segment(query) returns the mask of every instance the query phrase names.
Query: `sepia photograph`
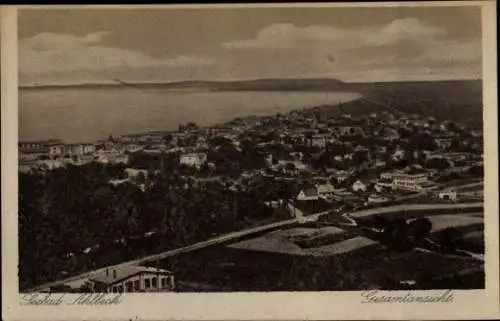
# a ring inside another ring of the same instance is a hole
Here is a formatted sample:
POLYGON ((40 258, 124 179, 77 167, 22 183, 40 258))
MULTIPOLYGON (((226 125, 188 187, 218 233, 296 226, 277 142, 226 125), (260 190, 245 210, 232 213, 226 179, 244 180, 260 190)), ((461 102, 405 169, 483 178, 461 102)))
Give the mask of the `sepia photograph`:
POLYGON ((435 302, 452 302, 455 291, 487 289, 486 277, 485 138, 496 134, 485 132, 484 32, 481 1, 478 5, 410 6, 207 6, 159 7, 21 8, 17 10, 17 180, 18 290, 27 305, 53 305, 54 293, 81 294, 79 304, 113 304, 123 294, 270 292, 302 292, 363 291, 364 300, 376 302, 376 291, 441 291, 435 302))

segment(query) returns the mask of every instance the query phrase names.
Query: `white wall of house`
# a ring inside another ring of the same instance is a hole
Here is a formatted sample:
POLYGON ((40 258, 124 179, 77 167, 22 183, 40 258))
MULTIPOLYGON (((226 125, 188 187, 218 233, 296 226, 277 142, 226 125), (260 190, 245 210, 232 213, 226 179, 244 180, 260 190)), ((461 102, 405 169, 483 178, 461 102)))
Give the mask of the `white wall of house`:
POLYGON ((108 292, 129 292, 163 290, 173 290, 175 287, 174 275, 163 273, 144 272, 130 277, 119 282, 108 286, 108 292))
POLYGON ((303 201, 312 200, 318 200, 319 198, 320 197, 316 194, 311 196, 306 195, 303 189, 302 191, 300 191, 297 197, 297 200, 303 201))
POLYGON ((182 155, 180 158, 180 164, 183 164, 191 166, 199 167, 205 163, 207 159, 207 155, 202 153, 198 154, 190 154, 182 155))
POLYGON ((367 186, 362 182, 360 181, 356 181, 352 186, 353 190, 356 191, 365 191, 367 190, 367 186))
POLYGON ((457 200, 457 192, 455 191, 443 191, 438 194, 439 199, 448 199, 453 201, 457 200))

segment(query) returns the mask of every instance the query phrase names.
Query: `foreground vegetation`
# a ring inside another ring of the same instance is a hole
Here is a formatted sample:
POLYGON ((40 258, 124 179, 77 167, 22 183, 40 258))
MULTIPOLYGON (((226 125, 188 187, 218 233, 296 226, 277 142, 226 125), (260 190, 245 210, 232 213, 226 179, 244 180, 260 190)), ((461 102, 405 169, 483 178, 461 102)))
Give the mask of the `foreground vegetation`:
POLYGON ((20 287, 24 288, 110 264, 114 264, 143 255, 183 246, 265 220, 279 219, 270 208, 263 205, 263 200, 266 196, 258 186, 248 192, 230 191, 218 181, 194 182, 184 179, 178 172, 150 174, 144 191, 135 184, 130 182, 115 186, 109 183, 110 178, 123 176, 124 166, 91 163, 84 166, 71 166, 48 172, 20 173, 19 219, 20 287))

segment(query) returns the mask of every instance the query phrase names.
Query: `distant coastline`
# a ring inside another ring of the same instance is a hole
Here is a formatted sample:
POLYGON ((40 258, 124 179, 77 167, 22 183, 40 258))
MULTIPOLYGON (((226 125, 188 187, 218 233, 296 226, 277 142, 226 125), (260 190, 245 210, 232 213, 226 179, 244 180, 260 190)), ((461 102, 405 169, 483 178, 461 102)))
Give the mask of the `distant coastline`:
POLYGON ((202 127, 226 123, 234 119, 251 116, 262 117, 320 106, 344 103, 357 99, 362 95, 357 93, 308 91, 219 91, 187 89, 170 90, 136 89, 126 87, 122 89, 110 89, 72 90, 68 89, 34 90, 22 91, 19 98, 21 123, 19 136, 21 140, 31 140, 55 138, 61 138, 68 142, 90 141, 111 135, 161 130, 174 130, 181 124, 193 122, 202 127), (75 109, 77 114, 85 116, 75 118, 75 109))
MULTIPOLYGON (((223 123, 238 117, 253 116, 260 117, 277 113, 329 105, 326 114, 336 113, 337 108, 330 108, 337 103, 338 98, 318 99, 298 99, 303 94, 340 95, 348 93, 355 93, 368 100, 340 99, 346 111, 356 114, 377 111, 388 106, 407 112, 417 113, 438 118, 451 118, 457 121, 466 120, 473 128, 482 128, 482 80, 408 82, 386 83, 348 83, 333 79, 258 79, 235 81, 187 81, 168 83, 119 83, 63 85, 28 87, 21 87, 20 106, 23 112, 23 130, 20 134, 24 140, 29 140, 33 137, 65 137, 71 133, 86 132, 83 127, 95 128, 96 124, 101 132, 98 137, 106 137, 112 134, 164 129, 169 130, 183 123, 192 122, 205 126, 223 123), (95 117, 79 118, 77 122, 69 116, 48 135, 39 124, 52 123, 50 112, 57 114, 60 120, 73 108, 88 111, 95 117), (203 93, 227 93, 231 95, 253 91, 251 103, 248 99, 230 98, 198 101, 203 93), (201 106, 224 107, 220 104, 227 105, 224 112, 199 113, 201 106), (150 97, 144 96, 149 93, 174 93, 176 98, 166 100, 160 96, 154 95, 150 97), (51 95, 58 94, 49 102, 43 102, 47 97, 44 90, 51 95), (96 111, 94 106, 107 106, 105 113, 96 111), (118 124, 114 124, 116 115, 125 115, 118 124), (191 112, 184 108, 178 110, 179 106, 189 106, 191 112), (88 91, 87 94, 79 94, 79 90, 88 91), (148 118, 147 114, 155 114, 154 118, 148 118), (293 106, 285 107, 289 100, 293 106), (274 98, 260 97, 269 94, 274 98), (137 122, 143 122, 145 126, 139 126, 137 122), (93 95, 94 90, 101 94, 93 95), (245 111, 235 112, 239 108, 245 111), (140 108, 136 106, 148 106, 140 108)), ((93 137, 66 138, 72 141, 92 141, 93 137)))
POLYGON ((332 78, 278 79, 268 78, 268 79, 234 80, 194 80, 170 82, 128 82, 120 80, 116 80, 116 82, 90 83, 66 84, 23 85, 18 88, 24 90, 57 89, 91 89, 114 88, 123 88, 134 87, 140 89, 146 89, 150 88, 180 90, 202 90, 225 91, 277 91, 275 90, 284 91, 290 90, 297 91, 342 91, 365 90, 376 87, 398 86, 399 85, 406 86, 425 85, 438 83, 441 84, 474 83, 481 83, 482 79, 448 80, 408 81, 380 82, 346 82, 332 78))

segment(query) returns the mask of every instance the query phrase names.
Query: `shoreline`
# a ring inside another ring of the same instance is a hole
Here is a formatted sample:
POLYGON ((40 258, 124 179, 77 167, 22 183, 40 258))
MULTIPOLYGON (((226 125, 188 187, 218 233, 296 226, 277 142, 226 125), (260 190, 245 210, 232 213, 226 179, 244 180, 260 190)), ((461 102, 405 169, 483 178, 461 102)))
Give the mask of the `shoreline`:
MULTIPOLYGON (((354 95, 358 96, 350 99, 345 99, 342 101, 335 103, 327 103, 290 109, 284 112, 277 112, 273 111, 265 115, 263 114, 260 115, 250 114, 234 117, 225 121, 216 121, 210 124, 204 125, 196 124, 200 130, 204 130, 226 125, 238 119, 246 120, 252 118, 254 118, 253 122, 259 121, 260 119, 268 117, 275 117, 277 114, 288 115, 294 112, 311 111, 317 108, 328 108, 326 109, 337 108, 343 104, 348 104, 360 100, 364 98, 363 94, 354 92, 308 91, 296 91, 303 93, 316 93, 335 94, 354 95)), ((154 133, 173 133, 178 131, 177 126, 184 125, 190 121, 182 123, 176 123, 175 125, 167 126, 162 129, 156 128, 146 129, 139 131, 127 131, 119 133, 112 133, 112 137, 117 137, 131 135, 144 135, 154 133), (172 129, 167 129, 168 127, 172 127, 172 129)), ((25 141, 38 141, 54 139, 61 140, 67 144, 86 142, 95 143, 95 142, 107 140, 109 136, 96 139, 92 139, 88 140, 84 139, 76 140, 67 140, 61 137, 47 136, 48 137, 38 138, 19 139, 20 142, 25 141)), ((220 91, 216 90, 200 91, 196 91, 200 93, 226 93, 249 92, 261 93, 272 92, 286 93, 290 91, 277 91, 279 90, 269 91, 220 91)), ((191 91, 176 91, 168 91, 174 93, 194 93, 191 91)))

